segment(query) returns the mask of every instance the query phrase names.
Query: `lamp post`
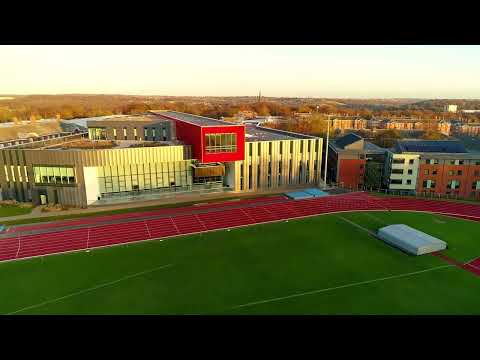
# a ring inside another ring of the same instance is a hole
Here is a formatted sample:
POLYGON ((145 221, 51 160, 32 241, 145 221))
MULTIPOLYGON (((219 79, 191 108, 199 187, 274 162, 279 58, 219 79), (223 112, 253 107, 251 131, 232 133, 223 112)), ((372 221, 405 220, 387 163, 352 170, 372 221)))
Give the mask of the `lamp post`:
POLYGON ((324 188, 328 187, 327 186, 327 168, 328 156, 329 138, 330 117, 330 115, 329 114, 327 117, 327 137, 325 153, 325 157, 324 176, 324 188))

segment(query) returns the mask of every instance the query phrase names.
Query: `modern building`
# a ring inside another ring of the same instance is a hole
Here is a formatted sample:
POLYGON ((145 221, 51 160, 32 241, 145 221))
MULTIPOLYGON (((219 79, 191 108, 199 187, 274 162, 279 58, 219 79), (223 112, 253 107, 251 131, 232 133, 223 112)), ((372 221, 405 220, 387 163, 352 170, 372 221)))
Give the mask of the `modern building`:
POLYGON ((402 190, 419 194, 454 195, 464 198, 480 198, 480 153, 468 153, 461 142, 452 140, 443 141, 411 140, 398 141, 395 148, 388 152, 387 169, 389 176, 388 188, 392 190, 402 190))
POLYGON ((341 117, 335 117, 331 119, 331 130, 338 130, 342 131, 349 130, 363 130, 367 128, 368 124, 367 120, 360 117, 354 116, 345 116, 341 117))
POLYGON ((80 207, 153 199, 184 194, 231 191, 237 192, 270 190, 293 187, 319 185, 322 154, 322 138, 266 128, 254 125, 235 124, 204 117, 172 111, 154 111, 147 114, 135 117, 127 116, 107 118, 100 121, 87 121, 88 139, 83 133, 58 138, 5 147, 0 150, 0 182, 2 199, 15 199, 19 201, 31 201, 36 204, 51 203, 80 207))
POLYGON ((445 112, 456 113, 457 111, 457 105, 449 104, 448 104, 444 106, 444 110, 445 112))
POLYGON ((360 189, 365 186, 379 188, 382 186, 384 173, 384 166, 386 150, 374 144, 364 140, 363 138, 353 133, 350 133, 333 141, 329 142, 329 148, 327 166, 327 177, 330 182, 344 188, 355 189, 360 189))
POLYGON ((459 127, 458 125, 457 130, 459 133, 471 136, 479 136, 480 134, 480 124, 465 124, 460 126, 459 127))
POLYGON ((87 121, 89 139, 94 140, 110 140, 159 141, 175 140, 175 128, 170 121, 154 115, 144 115, 140 116, 116 117, 108 119, 87 121))

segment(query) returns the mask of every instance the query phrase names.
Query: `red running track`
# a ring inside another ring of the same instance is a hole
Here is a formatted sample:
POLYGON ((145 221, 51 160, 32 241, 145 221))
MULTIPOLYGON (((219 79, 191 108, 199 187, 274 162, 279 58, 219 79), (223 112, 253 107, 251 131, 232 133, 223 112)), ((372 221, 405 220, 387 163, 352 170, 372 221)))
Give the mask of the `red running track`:
POLYGON ((260 197, 260 198, 218 202, 195 205, 176 208, 166 208, 154 210, 131 213, 95 216, 77 219, 57 221, 53 222, 28 225, 23 225, 7 229, 8 233, 22 232, 26 231, 47 229, 83 225, 92 225, 126 219, 149 217, 164 215, 173 215, 201 210, 219 209, 237 206, 253 205, 259 203, 274 203, 290 200, 284 196, 270 196, 268 197, 260 197))
MULTIPOLYGON (((89 227, 57 231, 53 227, 51 232, 38 234, 24 235, 20 232, 12 233, 10 238, 0 239, 0 261, 12 260, 65 252, 75 251, 153 239, 159 239, 174 236, 262 223, 344 211, 393 210, 418 211, 443 214, 480 221, 480 206, 476 205, 433 200, 374 197, 361 192, 310 199, 281 201, 269 203, 261 203, 260 199, 255 199, 258 205, 252 206, 252 200, 246 200, 241 203, 236 202, 237 208, 233 208, 231 203, 216 204, 172 209, 162 209, 147 214, 163 215, 163 218, 132 221, 127 223, 101 224, 98 218, 82 219, 88 221, 89 227), (207 208, 210 212, 200 212, 207 208)), ((121 216, 115 215, 115 220, 138 218, 140 214, 121 214, 121 216)), ((68 221, 69 226, 79 223, 68 221)), ((59 227, 57 223, 49 226, 59 227)))

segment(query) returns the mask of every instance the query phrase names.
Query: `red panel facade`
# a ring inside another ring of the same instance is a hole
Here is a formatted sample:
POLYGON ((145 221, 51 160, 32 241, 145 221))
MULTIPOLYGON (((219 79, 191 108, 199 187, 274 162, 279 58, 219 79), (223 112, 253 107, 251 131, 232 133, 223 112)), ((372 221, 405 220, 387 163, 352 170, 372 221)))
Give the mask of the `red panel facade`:
POLYGON ((177 138, 187 144, 192 146, 192 154, 193 158, 198 160, 202 163, 219 162, 227 162, 231 161, 244 160, 245 146, 245 125, 239 125, 202 126, 176 119, 176 118, 162 114, 162 116, 171 119, 175 121, 176 133, 177 138), (230 153, 207 153, 205 147, 205 135, 212 133, 235 133, 237 136, 237 151, 230 153))
POLYGON ((192 154, 193 158, 197 159, 202 162, 202 128, 194 124, 178 120, 175 120, 176 136, 179 140, 183 141, 187 144, 192 146, 192 154))
POLYGON ((227 126, 214 126, 202 127, 202 134, 201 139, 202 143, 201 148, 201 161, 199 157, 198 159, 202 162, 206 163, 213 162, 224 162, 244 160, 245 148, 245 126, 227 126), (237 151, 229 153, 207 153, 205 149, 205 135, 214 133, 235 133, 237 138, 237 151))
POLYGON ((341 184, 343 183, 343 187, 352 188, 357 188, 358 185, 364 183, 364 176, 366 159, 340 159, 339 164, 338 183, 341 184))

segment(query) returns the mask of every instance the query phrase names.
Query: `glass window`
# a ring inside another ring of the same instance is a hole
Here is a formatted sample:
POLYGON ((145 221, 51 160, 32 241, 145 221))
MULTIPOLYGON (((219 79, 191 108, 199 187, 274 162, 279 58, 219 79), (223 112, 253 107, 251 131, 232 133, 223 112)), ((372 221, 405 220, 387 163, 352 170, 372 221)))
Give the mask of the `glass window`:
POLYGON ((206 146, 205 148, 206 152, 210 153, 237 152, 236 141, 236 134, 232 133, 218 133, 216 134, 205 134, 205 142, 206 146))
POLYGON ((405 159, 403 158, 394 158, 393 161, 394 164, 403 164, 405 163, 405 159))
POLYGON ((34 176, 35 182, 41 184, 75 184, 74 167, 57 167, 49 166, 45 167, 37 166, 33 166, 34 176))

